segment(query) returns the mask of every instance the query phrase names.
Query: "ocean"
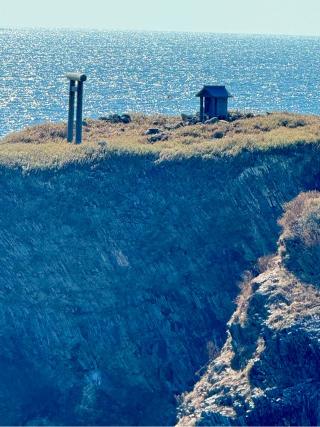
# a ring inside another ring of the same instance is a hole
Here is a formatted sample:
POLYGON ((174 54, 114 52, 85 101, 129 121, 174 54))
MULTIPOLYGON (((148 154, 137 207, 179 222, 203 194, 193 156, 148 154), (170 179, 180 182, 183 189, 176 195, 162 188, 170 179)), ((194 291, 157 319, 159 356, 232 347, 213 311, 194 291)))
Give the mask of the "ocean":
POLYGON ((320 37, 272 36, 196 33, 128 32, 86 30, 64 30, 0 29, 0 136, 27 126, 47 121, 66 121, 67 113, 68 83, 64 76, 66 72, 79 71, 86 73, 88 77, 84 90, 84 117, 96 117, 112 112, 134 112, 176 114, 196 112, 198 108, 198 98, 194 97, 204 84, 224 84, 233 95, 229 106, 234 109, 261 112, 278 110, 316 114, 320 114, 320 37))

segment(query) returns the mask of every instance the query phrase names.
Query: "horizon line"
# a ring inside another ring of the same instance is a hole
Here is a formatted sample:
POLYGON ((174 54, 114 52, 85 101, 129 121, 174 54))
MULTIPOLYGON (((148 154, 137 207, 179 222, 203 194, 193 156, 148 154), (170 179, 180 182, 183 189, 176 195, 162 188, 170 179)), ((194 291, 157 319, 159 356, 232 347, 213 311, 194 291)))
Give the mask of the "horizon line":
POLYGON ((276 37, 291 37, 320 38, 320 34, 299 34, 277 33, 262 33, 254 32, 250 33, 244 32, 217 32, 211 31, 189 30, 179 30, 157 29, 152 30, 150 29, 134 29, 126 28, 128 29, 112 28, 90 27, 78 27, 54 26, 50 27, 32 26, 0 26, 0 31, 7 30, 26 30, 55 31, 59 30, 66 31, 89 31, 112 32, 120 32, 153 33, 160 33, 195 34, 223 35, 236 36, 253 36, 276 37))

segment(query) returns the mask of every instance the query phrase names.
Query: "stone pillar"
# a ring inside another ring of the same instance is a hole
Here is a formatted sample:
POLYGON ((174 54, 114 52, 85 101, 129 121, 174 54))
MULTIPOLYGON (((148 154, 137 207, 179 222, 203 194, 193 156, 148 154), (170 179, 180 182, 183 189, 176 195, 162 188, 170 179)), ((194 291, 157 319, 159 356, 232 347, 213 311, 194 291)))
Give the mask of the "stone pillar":
POLYGON ((74 113, 75 95, 76 88, 74 80, 70 80, 69 93, 69 105, 68 116, 67 137, 67 141, 72 143, 73 137, 74 117, 74 113))
POLYGON ((76 136, 75 140, 76 144, 80 144, 82 140, 82 116, 83 86, 83 82, 79 80, 77 87, 77 101, 76 122, 76 136))
POLYGON ((77 98, 76 121, 76 135, 75 142, 79 145, 82 141, 82 118, 83 96, 83 82, 87 79, 86 75, 79 73, 69 73, 65 76, 70 80, 69 93, 69 109, 68 114, 67 137, 67 141, 72 143, 73 139, 74 115, 75 93, 77 91, 77 98))

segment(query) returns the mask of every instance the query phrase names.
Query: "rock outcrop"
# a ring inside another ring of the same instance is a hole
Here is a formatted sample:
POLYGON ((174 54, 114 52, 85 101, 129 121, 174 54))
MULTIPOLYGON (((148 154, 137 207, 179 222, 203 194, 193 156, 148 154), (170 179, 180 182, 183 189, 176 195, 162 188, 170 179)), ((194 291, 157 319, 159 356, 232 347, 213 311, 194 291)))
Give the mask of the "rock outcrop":
MULTIPOLYGON (((319 183, 318 146, 296 144, 257 152, 244 149, 235 155, 206 158, 205 154, 167 161, 153 156, 112 152, 103 159, 74 163, 61 167, 41 168, 26 166, 21 170, 16 163, 1 167, 0 194, 0 403, 0 421, 7 425, 62 424, 140 425, 173 424, 176 419, 177 395, 192 389, 212 353, 220 349, 226 338, 226 323, 234 311, 237 285, 245 271, 252 268, 260 256, 275 252, 279 229, 277 223, 283 204, 304 190, 317 188, 319 183)), ((22 154, 24 147, 19 145, 10 149, 22 154)), ((239 363, 246 364, 240 356, 239 363)), ((256 351, 253 337, 252 348, 256 351)))
POLYGON ((206 372, 190 394, 183 397, 180 415, 180 425, 320 425, 320 299, 319 262, 320 234, 320 193, 312 192, 301 195, 286 206, 286 211, 281 221, 283 232, 279 241, 279 255, 265 262, 267 270, 255 278, 246 282, 238 299, 237 308, 228 325, 228 337, 220 355, 211 362, 206 372))

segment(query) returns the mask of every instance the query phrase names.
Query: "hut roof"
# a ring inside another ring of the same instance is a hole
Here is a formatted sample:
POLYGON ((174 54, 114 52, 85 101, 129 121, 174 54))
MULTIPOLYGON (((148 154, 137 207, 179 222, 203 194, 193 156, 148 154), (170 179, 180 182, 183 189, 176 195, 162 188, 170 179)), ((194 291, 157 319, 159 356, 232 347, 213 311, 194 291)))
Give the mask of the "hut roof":
POLYGON ((205 85, 201 91, 195 96, 200 97, 208 97, 225 98, 232 97, 232 96, 227 90, 224 86, 217 86, 205 85))

